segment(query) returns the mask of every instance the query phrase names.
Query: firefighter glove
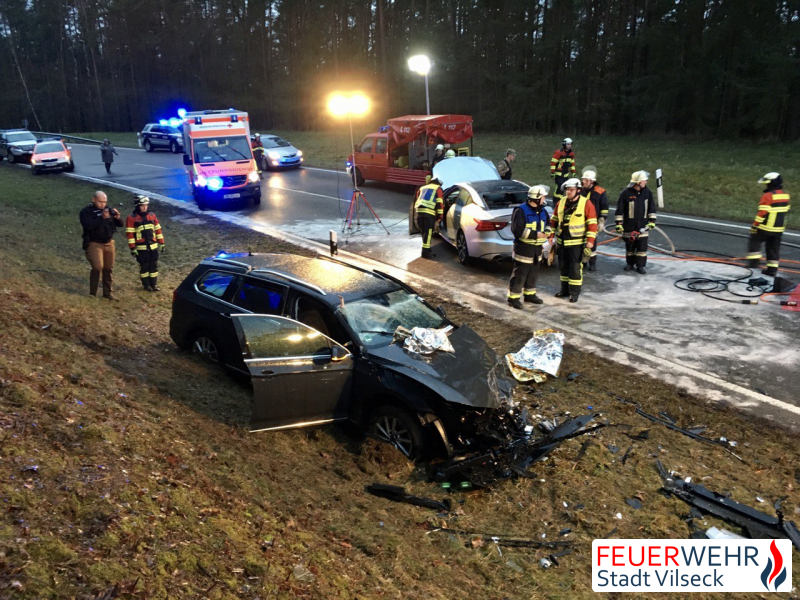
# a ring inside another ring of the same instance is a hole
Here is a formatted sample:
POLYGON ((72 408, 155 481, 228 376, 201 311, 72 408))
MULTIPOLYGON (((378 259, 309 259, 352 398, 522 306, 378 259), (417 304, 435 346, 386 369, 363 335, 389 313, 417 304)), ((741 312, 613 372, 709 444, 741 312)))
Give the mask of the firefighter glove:
POLYGON ((585 256, 590 258, 593 252, 593 251, 592 247, 586 245, 583 251, 584 255, 585 256))
POLYGON ((655 224, 654 222, 650 222, 647 224, 647 228, 650 230, 654 229, 655 228, 655 224))
POLYGON ((135 249, 131 249, 131 254, 134 258, 138 258, 138 251, 135 249))
POLYGON ((165 250, 165 244, 159 244, 159 251, 163 253, 165 250))
POLYGON ((598 229, 599 231, 603 231, 605 227, 606 219, 601 217, 598 221, 598 229))
POLYGON ((617 224, 615 227, 615 232, 620 235, 623 233, 623 228, 622 224, 617 224))

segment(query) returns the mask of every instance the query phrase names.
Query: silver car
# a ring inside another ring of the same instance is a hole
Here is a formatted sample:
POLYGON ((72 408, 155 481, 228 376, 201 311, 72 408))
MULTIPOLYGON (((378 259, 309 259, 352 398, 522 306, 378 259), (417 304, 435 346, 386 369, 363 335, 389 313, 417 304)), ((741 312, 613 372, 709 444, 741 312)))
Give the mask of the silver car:
POLYGON ((262 134, 261 139, 264 149, 264 153, 262 166, 262 170, 275 170, 283 168, 296 168, 301 167, 304 161, 303 152, 295 147, 288 141, 276 135, 266 134, 262 134))
MULTIPOLYGON (((444 218, 439 231, 440 237, 457 249, 459 261, 466 265, 474 258, 499 262, 509 259, 512 255, 514 239, 510 226, 513 209, 526 201, 529 186, 523 182, 502 180, 494 165, 485 159, 474 157, 455 157, 440 162, 433 168, 433 175, 441 181, 444 197, 444 218)), ((546 241, 543 257, 547 258, 551 244, 546 241)), ((413 200, 410 230, 414 227, 413 200)), ((548 199, 547 213, 552 216, 552 209, 548 199)))

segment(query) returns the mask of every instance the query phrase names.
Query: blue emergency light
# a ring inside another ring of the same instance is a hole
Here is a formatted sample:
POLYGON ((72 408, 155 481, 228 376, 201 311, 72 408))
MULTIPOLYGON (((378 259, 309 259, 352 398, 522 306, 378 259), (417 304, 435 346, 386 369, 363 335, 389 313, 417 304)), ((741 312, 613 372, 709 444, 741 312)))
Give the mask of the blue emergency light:
POLYGON ((208 189, 215 191, 221 189, 223 185, 221 178, 217 177, 212 177, 208 179, 207 185, 208 189))
POLYGON ((179 108, 177 111, 178 116, 182 119, 185 118, 187 112, 186 109, 182 108, 179 108))
POLYGON ((379 132, 382 133, 386 133, 389 131, 390 127, 387 125, 379 127, 379 132))
POLYGON ((168 121, 170 126, 175 128, 179 127, 182 123, 181 119, 177 118, 170 118, 168 121))
POLYGON ((159 124, 163 126, 167 126, 169 123, 170 122, 166 119, 160 119, 159 122, 159 124))

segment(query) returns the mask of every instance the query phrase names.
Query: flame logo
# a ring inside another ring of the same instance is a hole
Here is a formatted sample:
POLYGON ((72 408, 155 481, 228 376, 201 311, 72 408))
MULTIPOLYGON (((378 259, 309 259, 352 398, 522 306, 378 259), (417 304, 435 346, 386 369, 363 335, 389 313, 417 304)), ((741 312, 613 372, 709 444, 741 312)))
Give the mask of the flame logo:
POLYGON ((774 539, 770 546, 770 551, 772 555, 768 560, 766 567, 761 575, 761 580, 767 590, 770 590, 769 584, 773 583, 775 592, 785 580, 787 576, 787 572, 784 566, 782 556, 778 549, 774 539))

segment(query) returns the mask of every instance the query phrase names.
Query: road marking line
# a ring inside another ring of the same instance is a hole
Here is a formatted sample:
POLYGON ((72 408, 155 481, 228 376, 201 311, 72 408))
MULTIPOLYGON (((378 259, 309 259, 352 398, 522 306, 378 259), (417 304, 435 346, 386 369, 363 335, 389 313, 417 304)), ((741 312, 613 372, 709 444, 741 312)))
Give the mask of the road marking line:
POLYGON ((346 171, 342 170, 342 171, 315 167, 303 166, 303 169, 305 169, 325 172, 349 176, 350 175, 347 175, 346 171))
POLYGON ((338 198, 332 196, 315 193, 283 187, 275 184, 268 183, 268 188, 276 189, 314 196, 323 198, 332 199, 336 199, 341 202, 345 202, 349 204, 351 201, 350 199, 346 199, 338 198))
MULTIPOLYGON (((715 225, 722 227, 726 227, 740 229, 745 229, 749 230, 750 226, 746 225, 701 219, 664 213, 658 213, 659 217, 663 217, 669 219, 673 219, 697 223, 715 225)), ((783 234, 794 237, 800 237, 800 233, 795 233, 787 231, 783 234)), ((670 225, 666 224, 664 225, 668 226, 670 225)))
POLYGON ((135 165, 148 167, 153 168, 155 168, 165 170, 171 170, 173 169, 154 165, 153 165, 138 163, 134 163, 135 165))
MULTIPOLYGON (((524 318, 534 330, 550 325, 578 338, 588 339, 602 346, 615 349, 627 355, 640 358, 653 365, 657 374, 665 364, 680 374, 699 379, 710 384, 745 397, 757 404, 769 405, 792 414, 800 416, 800 407, 770 397, 729 382, 717 377, 685 366, 660 356, 629 347, 609 339, 584 332, 548 319, 547 322, 535 315, 520 315, 517 311, 512 315, 518 325, 520 317, 524 318)), ((156 199, 197 214, 210 216, 240 225, 276 238, 322 254, 329 252, 327 245, 256 222, 248 217, 204 211, 184 201, 130 186, 66 172, 67 177, 99 183, 137 193, 145 194, 156 199)), ((402 278, 412 278, 432 286, 447 295, 440 282, 389 264, 340 249, 339 253, 364 266, 377 266, 379 269, 398 272, 402 278)), ((482 303, 506 310, 504 304, 467 291, 454 290, 451 300, 473 310, 482 303), (457 297, 467 297, 472 302, 468 305, 459 301, 457 297)), ((729 398, 726 401, 741 408, 753 408, 749 402, 738 402, 729 398)), ((638 370, 647 372, 645 368, 629 365, 638 370)), ((596 353, 607 358, 607 354, 596 353)), ((664 381, 663 377, 655 377, 664 381)), ((672 385, 677 385, 673 380, 672 385)))

